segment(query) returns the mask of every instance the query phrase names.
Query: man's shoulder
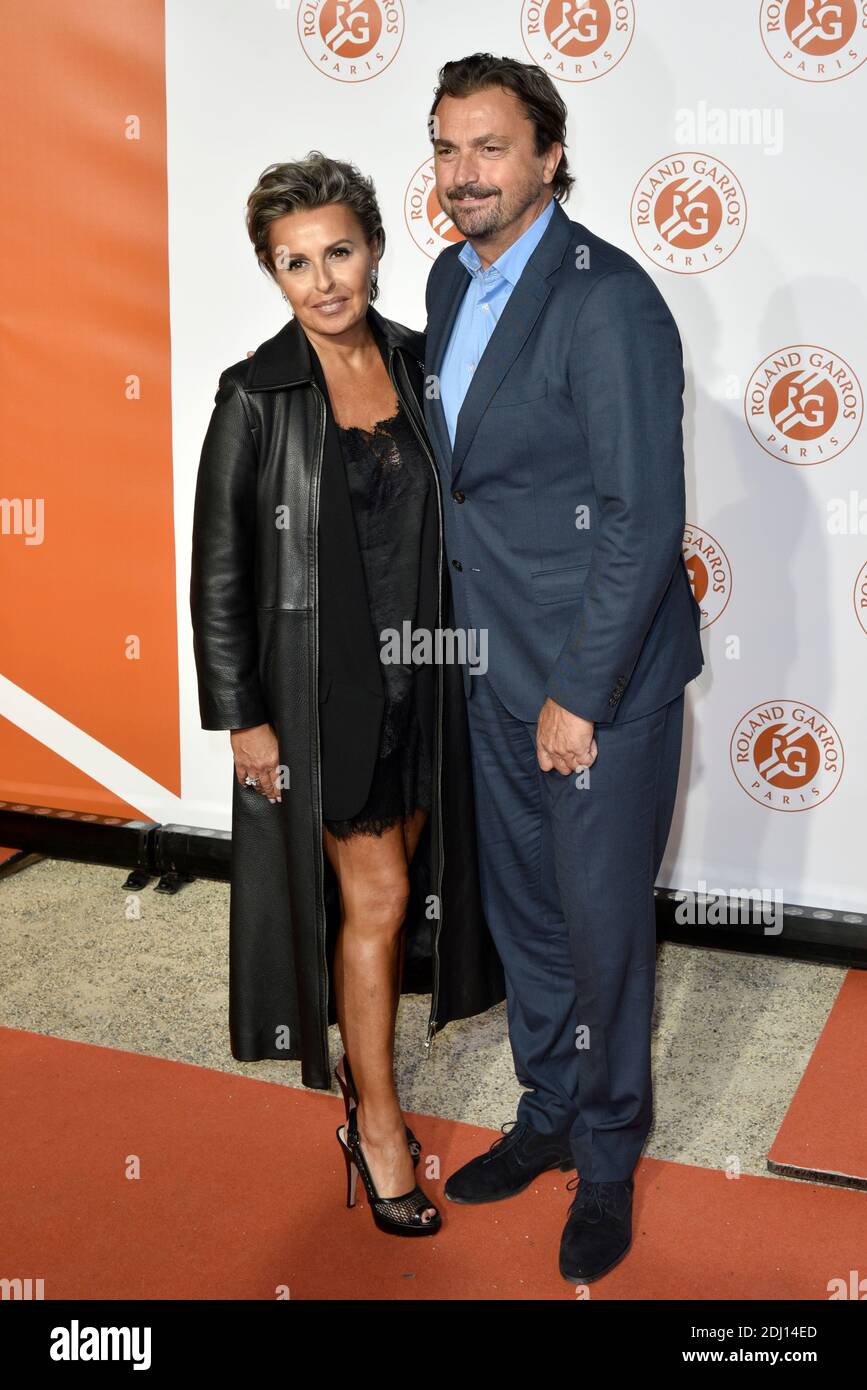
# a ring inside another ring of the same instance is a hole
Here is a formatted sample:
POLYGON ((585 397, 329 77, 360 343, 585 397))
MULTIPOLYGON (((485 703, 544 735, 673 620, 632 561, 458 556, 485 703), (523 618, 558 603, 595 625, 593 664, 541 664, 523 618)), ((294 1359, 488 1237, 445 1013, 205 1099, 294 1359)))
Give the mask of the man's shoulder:
MULTIPOLYGON (((560 268, 561 273, 565 278, 576 267, 589 271, 588 279, 595 280, 616 271, 631 271, 651 280, 645 267, 623 248, 592 231, 587 225, 568 217, 563 208, 563 214, 568 232, 566 248, 560 268)), ((445 247, 435 259, 428 275, 428 289, 444 275, 455 272, 461 264, 460 257, 466 241, 462 239, 445 247)), ((557 234, 562 238, 562 231, 557 234)))
POLYGON ((626 271, 636 273, 647 279, 651 279, 645 267, 623 248, 595 233, 585 224, 569 219, 570 239, 560 272, 571 279, 571 273, 575 268, 585 270, 589 281, 594 282, 613 273, 626 271))
POLYGON ((569 220, 570 238, 562 261, 556 273, 557 292, 568 297, 568 304, 578 313, 588 303, 599 316, 614 313, 640 318, 647 315, 671 317, 671 310, 661 290, 647 268, 623 248, 594 233, 584 224, 569 220))

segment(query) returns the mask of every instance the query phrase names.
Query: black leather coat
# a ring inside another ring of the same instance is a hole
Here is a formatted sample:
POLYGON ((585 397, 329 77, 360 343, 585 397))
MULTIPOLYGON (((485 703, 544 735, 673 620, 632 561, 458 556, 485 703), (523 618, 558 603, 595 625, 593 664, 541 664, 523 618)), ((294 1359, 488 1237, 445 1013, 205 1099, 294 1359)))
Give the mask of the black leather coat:
MULTIPOLYGON (((320 367, 298 322, 292 320, 253 354, 223 371, 200 459, 195 499, 190 598, 202 728, 227 730, 271 722, 289 781, 278 804, 239 784, 232 769, 232 857, 229 934, 231 1051, 238 1060, 300 1059, 304 1086, 331 1088, 327 1026, 337 1020, 330 980, 340 910, 336 878, 323 850, 319 715, 334 696, 335 670, 321 668, 320 564, 329 555, 326 591, 331 594, 327 647, 337 665, 351 651, 335 626, 342 601, 353 616, 343 635, 366 633, 378 663, 353 529, 346 527, 348 492, 320 367), (330 533, 323 547, 319 521, 343 515, 339 547, 330 533)), ((441 662, 429 687, 435 693, 433 806, 411 866, 404 991, 432 993, 426 1048, 444 1023, 483 1011, 506 997, 502 971, 481 907, 466 715, 460 668, 441 662)), ((424 338, 369 308, 367 318, 387 362, 391 380, 429 461, 436 490, 439 626, 454 626, 448 573, 443 563, 442 508, 438 475, 422 422, 424 338)), ((371 665, 369 645, 356 674, 337 669, 345 709, 334 725, 356 730, 361 751, 354 776, 364 783, 366 752, 380 727, 374 710, 379 672, 371 665)))

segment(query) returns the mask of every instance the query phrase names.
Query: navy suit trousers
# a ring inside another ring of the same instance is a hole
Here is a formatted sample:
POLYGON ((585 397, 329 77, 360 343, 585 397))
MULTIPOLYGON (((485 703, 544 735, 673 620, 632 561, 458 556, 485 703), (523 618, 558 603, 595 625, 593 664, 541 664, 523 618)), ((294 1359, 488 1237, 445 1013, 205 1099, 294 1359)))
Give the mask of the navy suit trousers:
POLYGON ((684 694, 644 716, 596 726, 597 759, 584 777, 540 770, 535 752, 535 724, 519 720, 503 705, 486 675, 473 675, 468 699, 483 907, 505 970, 509 1034, 517 1079, 527 1089, 519 1102, 518 1118, 542 1133, 568 1133, 578 1172, 585 1181, 619 1181, 632 1175, 652 1121, 651 1039, 656 957, 654 886, 670 829, 680 765, 684 694))

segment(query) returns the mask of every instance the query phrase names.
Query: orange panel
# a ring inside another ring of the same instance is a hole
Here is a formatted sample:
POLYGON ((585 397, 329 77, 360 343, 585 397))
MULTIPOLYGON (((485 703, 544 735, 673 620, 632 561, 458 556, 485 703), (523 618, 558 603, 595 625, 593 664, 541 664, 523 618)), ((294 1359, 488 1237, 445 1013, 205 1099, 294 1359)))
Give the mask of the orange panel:
MULTIPOLYGON (((4 322, 0 424, 4 445, 2 495, 30 506, 0 538, 3 674, 175 792, 179 790, 178 683, 171 446, 164 27, 162 0, 106 0, 73 7, 55 0, 32 0, 7 8, 4 18, 5 82, 2 93, 4 218, 1 292, 4 322)), ((63 783, 47 792, 34 771, 31 798, 38 803, 63 795, 63 783)), ((55 785, 65 765, 53 758, 43 770, 55 785)), ((71 776, 67 794, 77 799, 87 780, 71 776)), ((0 763, 6 768, 9 732, 0 730, 0 763)), ((12 791, 0 780, 0 798, 12 791)))
POLYGON ((2 783, 2 800, 6 803, 35 809, 48 808, 109 817, 119 817, 124 820, 149 818, 145 812, 118 798, 114 794, 53 751, 4 719, 0 716, 0 746, 3 760, 2 783))

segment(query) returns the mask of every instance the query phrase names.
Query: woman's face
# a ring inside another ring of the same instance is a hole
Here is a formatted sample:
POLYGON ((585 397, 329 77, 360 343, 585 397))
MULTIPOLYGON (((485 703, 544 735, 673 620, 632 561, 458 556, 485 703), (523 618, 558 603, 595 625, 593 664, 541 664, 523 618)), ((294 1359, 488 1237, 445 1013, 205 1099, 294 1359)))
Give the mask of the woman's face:
POLYGON ((275 276, 302 328, 314 334, 340 336, 365 318, 369 302, 369 278, 379 259, 375 249, 366 241, 361 223, 354 212, 345 204, 335 203, 313 209, 296 211, 270 223, 270 243, 275 266, 275 276))

